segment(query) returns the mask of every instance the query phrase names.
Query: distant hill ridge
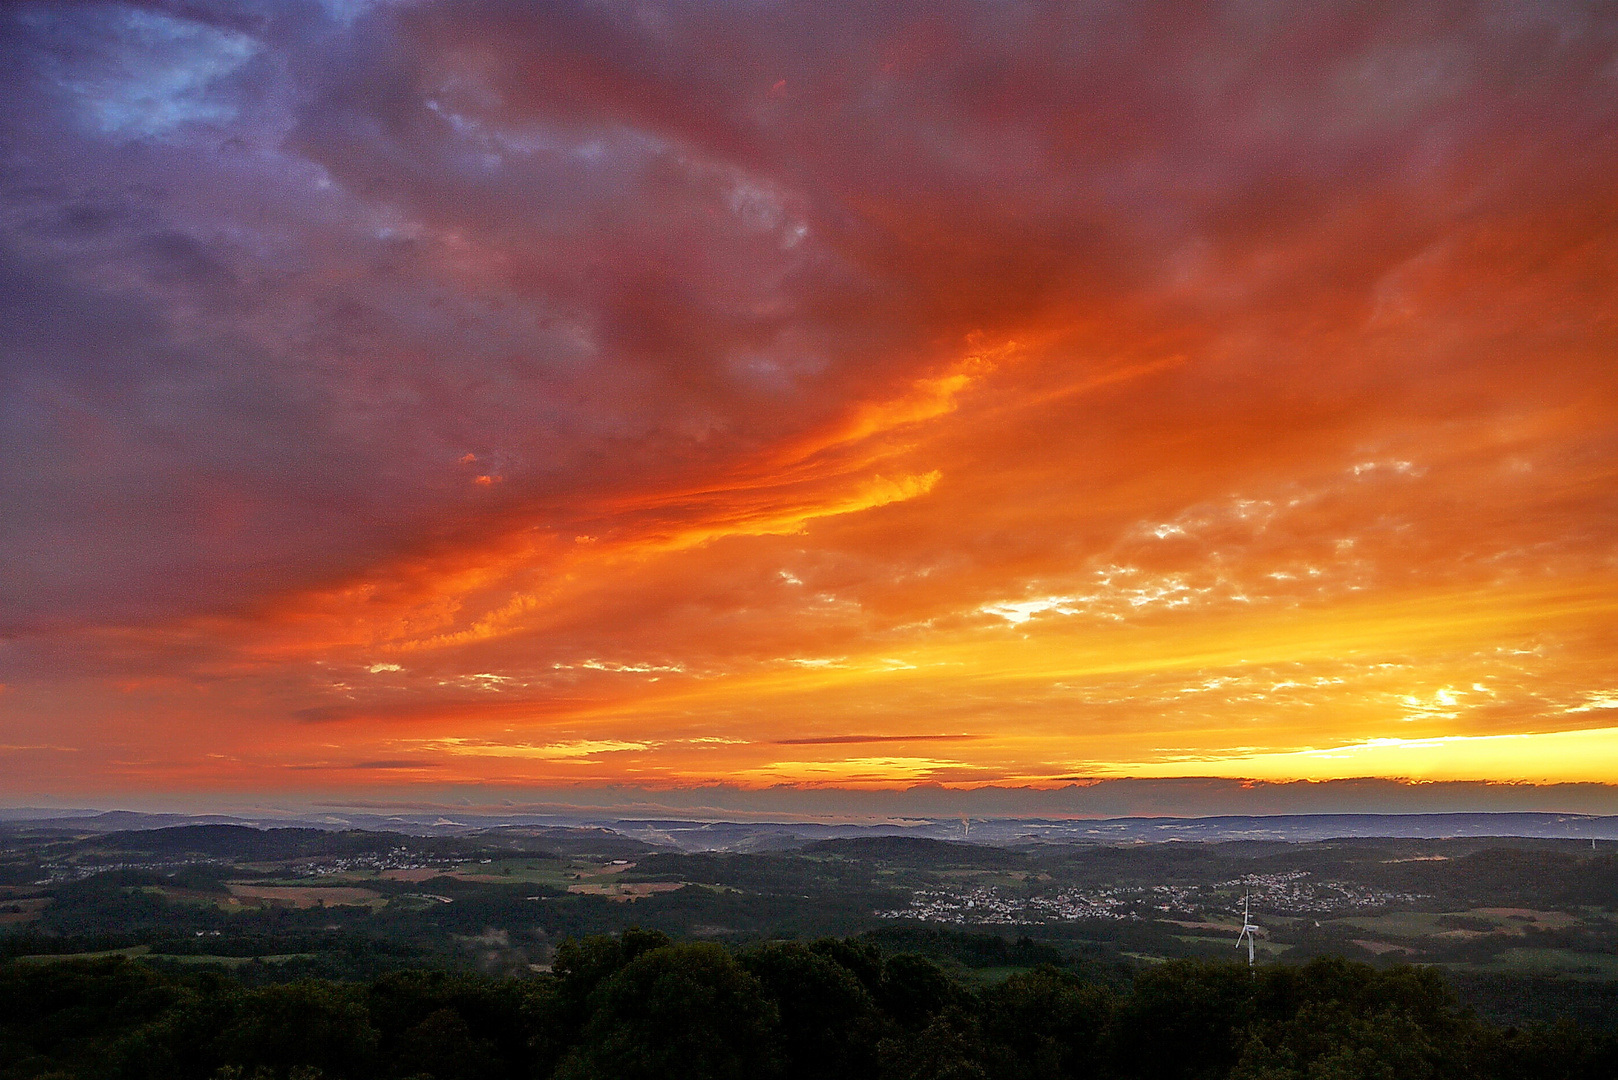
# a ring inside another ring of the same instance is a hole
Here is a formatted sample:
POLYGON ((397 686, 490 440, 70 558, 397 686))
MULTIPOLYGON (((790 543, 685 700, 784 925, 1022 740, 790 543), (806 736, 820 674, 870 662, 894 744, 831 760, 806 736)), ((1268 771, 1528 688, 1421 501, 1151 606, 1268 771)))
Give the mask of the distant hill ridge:
POLYGON ((807 821, 591 817, 583 810, 577 815, 457 813, 453 820, 432 812, 380 815, 339 811, 301 818, 259 818, 110 811, 65 811, 54 817, 38 807, 0 810, 0 832, 114 836, 176 830, 174 843, 227 845, 226 854, 240 854, 238 845, 271 844, 261 834, 283 834, 282 845, 310 844, 320 851, 367 850, 342 847, 345 842, 316 839, 355 833, 391 836, 401 843, 408 837, 537 839, 556 850, 630 858, 655 850, 716 851, 790 850, 820 843, 871 842, 875 847, 826 848, 851 857, 903 858, 904 847, 881 847, 883 841, 965 842, 1000 847, 1047 843, 1113 845, 1172 841, 1293 843, 1356 838, 1542 838, 1604 844, 1618 842, 1618 816, 1539 812, 1357 813, 1079 818, 1045 817, 936 817, 863 823, 807 821))
POLYGON ((996 863, 1008 866, 1021 866, 1027 861, 1023 856, 1008 849, 971 844, 958 841, 911 836, 873 836, 831 839, 813 842, 800 849, 803 854, 813 855, 822 854, 932 866, 944 866, 970 863, 976 866, 996 863))

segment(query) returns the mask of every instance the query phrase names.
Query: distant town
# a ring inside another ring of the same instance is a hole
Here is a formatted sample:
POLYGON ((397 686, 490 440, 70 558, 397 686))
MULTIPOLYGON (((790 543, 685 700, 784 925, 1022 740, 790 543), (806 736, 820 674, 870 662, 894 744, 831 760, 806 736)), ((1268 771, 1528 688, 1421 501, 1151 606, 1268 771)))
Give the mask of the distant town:
POLYGON ((1059 889, 1046 894, 1017 896, 1002 888, 987 885, 961 889, 917 889, 907 907, 876 912, 879 917, 963 925, 1035 925, 1057 921, 1162 919, 1166 917, 1217 918, 1241 913, 1240 897, 1249 896, 1255 911, 1294 915, 1312 913, 1325 914, 1380 909, 1430 899, 1422 894, 1396 892, 1335 880, 1312 879, 1310 872, 1299 870, 1272 874, 1256 874, 1205 885, 1158 885, 1133 888, 1059 889))

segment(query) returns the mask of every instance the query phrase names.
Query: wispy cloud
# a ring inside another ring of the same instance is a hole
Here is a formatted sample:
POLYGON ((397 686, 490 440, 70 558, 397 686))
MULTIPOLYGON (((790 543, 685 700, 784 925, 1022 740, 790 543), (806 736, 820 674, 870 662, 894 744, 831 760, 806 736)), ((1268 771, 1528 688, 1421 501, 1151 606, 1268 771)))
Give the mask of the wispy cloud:
POLYGON ((773 740, 774 745, 826 745, 895 742, 942 741, 962 741, 975 739, 979 737, 971 734, 925 734, 907 735, 898 734, 894 735, 840 735, 781 739, 773 740))

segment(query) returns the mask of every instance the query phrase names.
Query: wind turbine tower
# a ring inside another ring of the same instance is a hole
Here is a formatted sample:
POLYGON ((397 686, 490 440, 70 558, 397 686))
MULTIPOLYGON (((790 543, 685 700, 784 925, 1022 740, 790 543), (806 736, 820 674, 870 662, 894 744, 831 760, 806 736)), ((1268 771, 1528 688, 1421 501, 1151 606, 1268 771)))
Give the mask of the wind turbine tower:
POLYGON ((1255 964, 1255 932, 1258 928, 1250 922, 1249 911, 1249 896, 1244 894, 1244 902, 1243 923, 1236 947, 1240 949, 1244 940, 1247 946, 1248 961, 1250 968, 1255 964))

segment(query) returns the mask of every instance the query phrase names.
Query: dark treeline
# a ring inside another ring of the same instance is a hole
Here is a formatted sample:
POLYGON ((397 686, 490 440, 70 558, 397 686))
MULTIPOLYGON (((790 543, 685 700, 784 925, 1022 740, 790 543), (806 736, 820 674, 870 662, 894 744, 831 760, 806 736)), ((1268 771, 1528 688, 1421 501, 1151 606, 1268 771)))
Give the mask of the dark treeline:
POLYGON ((1050 964, 988 986, 969 987, 916 953, 885 955, 871 942, 827 939, 807 944, 775 942, 732 951, 711 943, 674 943, 657 931, 633 931, 563 943, 551 975, 502 979, 437 971, 397 971, 366 982, 303 981, 254 987, 217 972, 173 973, 123 959, 0 964, 0 1080, 542 1080, 730 1078, 737 1080, 1057 1080, 1552 1080, 1605 1080, 1618 1075, 1618 1037, 1567 1024, 1509 1027, 1483 1022, 1460 1010, 1437 972, 1413 968, 1378 969, 1333 958, 1292 967, 1177 961, 1142 970, 1127 980, 1088 979, 1050 964))

